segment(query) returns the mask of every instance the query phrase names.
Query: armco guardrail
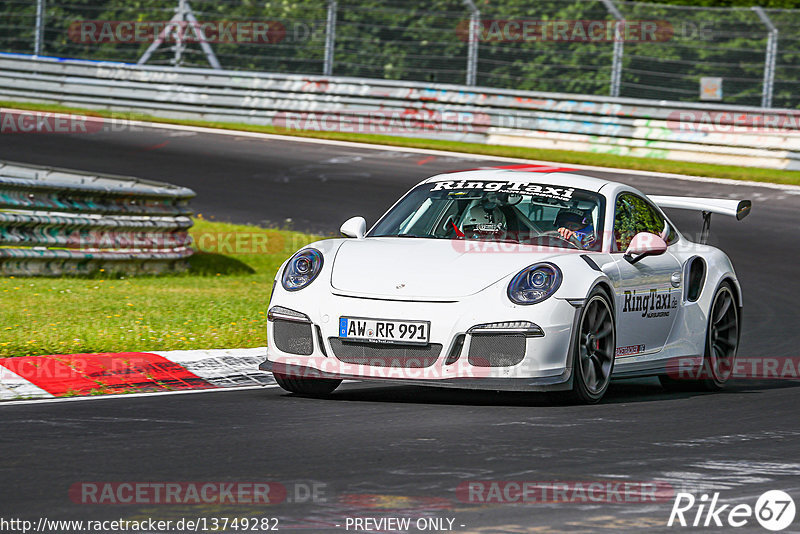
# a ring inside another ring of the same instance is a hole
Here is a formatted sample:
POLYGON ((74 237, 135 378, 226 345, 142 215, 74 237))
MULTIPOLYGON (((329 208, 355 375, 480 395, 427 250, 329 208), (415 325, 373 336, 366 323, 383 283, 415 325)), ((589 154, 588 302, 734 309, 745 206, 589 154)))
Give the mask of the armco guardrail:
MULTIPOLYGON (((446 139, 501 145, 561 149, 720 164, 800 170, 800 111, 530 92, 411 82, 154 67, 10 55, 0 55, 0 99, 50 101, 68 105, 140 112, 164 117, 271 125, 288 133, 298 130, 327 130, 446 139)), ((3 132, 21 129, 20 121, 2 119, 3 132)))
POLYGON ((103 269, 109 273, 146 274, 181 271, 187 267, 187 259, 193 251, 188 230, 191 226, 189 201, 195 194, 189 189, 156 182, 108 175, 83 174, 71 171, 11 163, 0 162, 0 274, 22 276, 43 275, 88 274, 103 269))

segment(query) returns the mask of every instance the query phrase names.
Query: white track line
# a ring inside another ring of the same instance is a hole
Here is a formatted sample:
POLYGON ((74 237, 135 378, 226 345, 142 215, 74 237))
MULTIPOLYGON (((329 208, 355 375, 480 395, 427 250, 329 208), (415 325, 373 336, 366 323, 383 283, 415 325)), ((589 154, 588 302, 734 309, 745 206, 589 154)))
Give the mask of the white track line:
POLYGON ((762 182, 707 177, 597 166, 593 166, 558 162, 526 159, 429 149, 405 147, 303 137, 201 127, 138 121, 131 121, 130 124, 143 127, 156 128, 249 138, 299 142, 376 150, 413 153, 470 159, 571 167, 577 170, 587 170, 692 181, 730 185, 741 185, 774 189, 796 191, 800 192, 800 186, 762 182))
MULTIPOLYGON (((762 182, 718 178, 607 167, 573 164, 558 162, 496 156, 439 150, 384 145, 273 134, 235 130, 143 121, 129 121, 125 123, 132 126, 238 137, 245 137, 254 139, 286 141, 376 150, 456 157, 466 159, 563 166, 567 166, 580 170, 586 170, 691 181, 766 188, 800 193, 800 186, 762 182)), ((47 113, 59 117, 69 117, 82 116, 78 114, 47 113)), ((10 108, 2 108, 3 111, 11 111, 35 113, 46 113, 27 110, 18 110, 10 108)), ((104 118, 86 116, 86 122, 104 121, 104 118)))

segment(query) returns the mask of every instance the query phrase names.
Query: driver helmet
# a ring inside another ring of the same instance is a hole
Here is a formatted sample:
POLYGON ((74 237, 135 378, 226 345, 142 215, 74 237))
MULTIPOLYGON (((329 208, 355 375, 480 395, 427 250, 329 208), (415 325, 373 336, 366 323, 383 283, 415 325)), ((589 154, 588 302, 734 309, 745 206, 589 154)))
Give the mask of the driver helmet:
POLYGON ((573 231, 579 231, 592 225, 592 219, 589 213, 577 208, 562 208, 559 212, 555 220, 555 227, 558 228, 564 227, 573 231))

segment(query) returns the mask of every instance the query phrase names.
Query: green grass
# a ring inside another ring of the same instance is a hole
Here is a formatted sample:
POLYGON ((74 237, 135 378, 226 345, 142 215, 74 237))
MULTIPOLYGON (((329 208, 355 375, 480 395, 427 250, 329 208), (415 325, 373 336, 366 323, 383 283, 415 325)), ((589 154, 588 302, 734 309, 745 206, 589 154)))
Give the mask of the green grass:
POLYGON ((14 356, 77 353, 258 347, 266 345, 266 308, 275 273, 282 262, 300 247, 319 238, 296 232, 214 222, 198 219, 191 231, 200 249, 207 251, 193 255, 189 272, 178 275, 119 278, 101 275, 89 278, 0 278, 0 356, 14 356), (235 239, 225 240, 226 235, 240 236, 238 246, 235 239))
POLYGON ((510 147, 459 142, 337 132, 294 131, 290 134, 283 130, 271 126, 221 122, 169 119, 134 113, 124 113, 102 110, 93 110, 56 105, 24 102, 0 102, 0 106, 21 109, 84 114, 94 116, 146 121, 275 134, 380 144, 405 147, 443 150, 506 157, 551 161, 566 164, 577 164, 721 178, 800 185, 800 171, 791 171, 707 164, 609 154, 519 147, 510 147))

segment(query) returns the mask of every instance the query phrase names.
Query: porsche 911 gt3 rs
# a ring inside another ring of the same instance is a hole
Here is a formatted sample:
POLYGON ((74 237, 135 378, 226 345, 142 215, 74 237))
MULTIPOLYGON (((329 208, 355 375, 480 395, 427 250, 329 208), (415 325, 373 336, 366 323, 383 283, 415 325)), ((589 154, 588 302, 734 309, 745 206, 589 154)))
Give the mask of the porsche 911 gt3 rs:
POLYGON ((666 388, 688 383, 679 376, 687 362, 706 371, 691 382, 711 390, 721 388, 729 377, 739 343, 742 293, 731 262, 723 251, 705 244, 712 212, 742 219, 750 212, 751 202, 742 200, 647 196, 628 185, 566 172, 538 173, 493 169, 442 174, 429 178, 410 190, 367 231, 365 219, 356 216, 341 225, 342 238, 323 240, 304 247, 283 264, 278 271, 268 309, 268 354, 260 369, 272 371, 279 385, 291 392, 321 396, 332 392, 344 378, 435 386, 499 390, 562 391, 576 402, 595 403, 603 397, 612 378, 658 376, 666 388), (678 231, 661 207, 702 211, 704 227, 697 244, 678 231))

